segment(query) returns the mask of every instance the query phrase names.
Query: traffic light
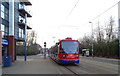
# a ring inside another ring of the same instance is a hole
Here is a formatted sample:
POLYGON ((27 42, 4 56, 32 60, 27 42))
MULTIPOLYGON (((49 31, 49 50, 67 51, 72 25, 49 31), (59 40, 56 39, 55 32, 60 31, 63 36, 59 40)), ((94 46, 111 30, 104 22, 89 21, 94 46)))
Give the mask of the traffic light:
POLYGON ((46 42, 44 42, 44 47, 46 47, 46 42))

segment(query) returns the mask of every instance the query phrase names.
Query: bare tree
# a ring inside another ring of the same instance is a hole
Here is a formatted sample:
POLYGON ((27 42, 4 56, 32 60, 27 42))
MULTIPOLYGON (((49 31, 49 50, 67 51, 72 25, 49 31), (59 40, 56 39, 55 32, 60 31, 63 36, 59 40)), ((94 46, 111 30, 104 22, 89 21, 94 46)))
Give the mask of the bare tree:
POLYGON ((29 46, 36 43, 37 35, 35 31, 27 31, 27 45, 29 46))
MULTIPOLYGON (((112 16, 108 18, 110 19, 108 21, 110 22, 106 22, 105 26, 104 24, 105 27, 102 26, 104 25, 101 25, 99 21, 98 21, 96 25, 97 25, 97 28, 94 29, 94 41, 93 45, 94 43, 94 49, 93 47, 94 51, 95 52, 93 52, 95 56, 111 57, 116 57, 117 59, 118 50, 118 46, 119 42, 118 44, 118 39, 117 35, 118 31, 116 26, 114 18, 112 16)), ((81 41, 81 48, 84 48, 91 49, 92 36, 88 35, 86 35, 82 38, 84 39, 79 40, 81 41)))
POLYGON ((104 39, 104 31, 102 27, 100 27, 100 22, 98 21, 96 30, 95 31, 95 35, 93 35, 97 37, 95 37, 97 42, 98 43, 99 43, 103 41, 104 39))
POLYGON ((79 40, 81 42, 82 48, 87 48, 91 47, 91 45, 92 41, 90 40, 92 40, 90 36, 84 36, 83 39, 79 40))
POLYGON ((115 36, 114 31, 115 33, 114 29, 115 23, 114 24, 115 21, 112 16, 111 16, 109 20, 109 22, 107 26, 106 27, 106 37, 108 42, 113 41, 111 40, 115 39, 115 36))

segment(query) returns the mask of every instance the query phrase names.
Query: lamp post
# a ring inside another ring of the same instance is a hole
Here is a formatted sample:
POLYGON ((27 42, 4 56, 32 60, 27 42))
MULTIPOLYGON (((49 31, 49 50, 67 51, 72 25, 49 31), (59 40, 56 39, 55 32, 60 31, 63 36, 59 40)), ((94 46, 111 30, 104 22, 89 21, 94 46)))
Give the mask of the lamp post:
POLYGON ((92 30, 91 29, 92 35, 92 57, 93 55, 93 23, 92 22, 88 22, 91 23, 91 28, 92 30))
POLYGON ((27 61, 27 49, 26 40, 26 36, 27 24, 27 14, 25 14, 25 23, 24 36, 24 61, 27 61))

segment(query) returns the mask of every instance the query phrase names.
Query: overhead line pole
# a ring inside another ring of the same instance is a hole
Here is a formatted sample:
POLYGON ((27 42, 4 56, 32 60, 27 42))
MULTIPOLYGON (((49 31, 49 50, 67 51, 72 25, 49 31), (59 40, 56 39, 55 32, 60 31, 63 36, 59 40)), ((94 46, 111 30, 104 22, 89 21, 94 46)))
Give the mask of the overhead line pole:
POLYGON ((120 59, 120 0, 118 3, 118 33, 119 45, 119 53, 118 51, 119 54, 118 55, 120 59))
MULTIPOLYGON (((119 47, 118 56, 120 59, 120 0, 118 3, 118 35, 119 47)), ((118 68, 118 75, 120 75, 120 70, 118 68)), ((118 61, 118 64, 120 64, 120 61, 118 61)), ((119 66, 118 65, 118 67, 119 67, 119 66)))

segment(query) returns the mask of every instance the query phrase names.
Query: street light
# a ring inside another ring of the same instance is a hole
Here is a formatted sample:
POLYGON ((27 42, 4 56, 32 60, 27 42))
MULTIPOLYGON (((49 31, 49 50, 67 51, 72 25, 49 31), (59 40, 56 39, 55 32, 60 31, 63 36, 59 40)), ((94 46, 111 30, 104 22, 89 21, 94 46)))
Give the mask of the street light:
POLYGON ((92 57, 93 55, 93 23, 92 22, 88 22, 91 23, 91 28, 92 30, 91 29, 92 35, 92 57))

